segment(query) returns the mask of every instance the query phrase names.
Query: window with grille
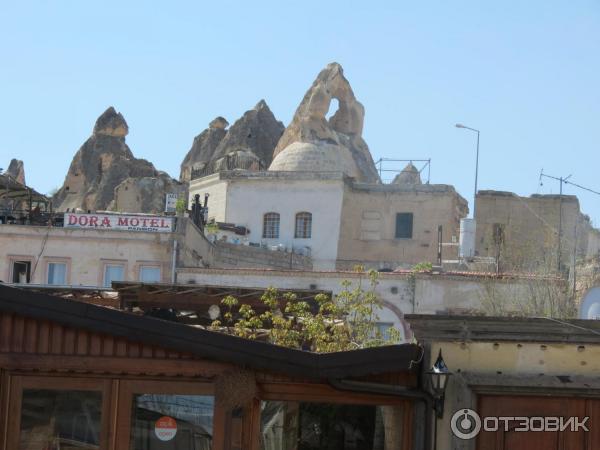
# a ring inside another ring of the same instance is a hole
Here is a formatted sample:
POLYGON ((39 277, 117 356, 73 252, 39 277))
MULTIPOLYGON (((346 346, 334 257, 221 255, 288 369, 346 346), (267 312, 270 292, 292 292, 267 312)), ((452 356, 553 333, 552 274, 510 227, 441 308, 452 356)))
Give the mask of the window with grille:
POLYGON ((396 213, 396 224, 395 237, 399 239, 411 239, 413 232, 413 213, 396 213))
POLYGON ((311 238, 312 224, 312 214, 308 212, 301 212, 296 214, 295 229, 295 238, 311 238))
POLYGON ((263 238, 279 238, 280 220, 280 215, 277 213, 271 212, 265 214, 263 220, 263 238))

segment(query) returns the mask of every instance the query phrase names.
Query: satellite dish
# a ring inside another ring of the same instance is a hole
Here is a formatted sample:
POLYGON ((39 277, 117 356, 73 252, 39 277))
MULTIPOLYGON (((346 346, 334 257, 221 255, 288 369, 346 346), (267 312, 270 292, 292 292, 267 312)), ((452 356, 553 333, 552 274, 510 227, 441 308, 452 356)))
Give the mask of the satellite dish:
POLYGON ((580 311, 579 315, 581 319, 600 320, 600 287, 592 287, 586 294, 582 300, 580 311))
POLYGON ((209 316, 211 320, 215 320, 218 319, 221 314, 221 312, 219 306, 215 304, 214 304, 209 307, 208 312, 209 316))

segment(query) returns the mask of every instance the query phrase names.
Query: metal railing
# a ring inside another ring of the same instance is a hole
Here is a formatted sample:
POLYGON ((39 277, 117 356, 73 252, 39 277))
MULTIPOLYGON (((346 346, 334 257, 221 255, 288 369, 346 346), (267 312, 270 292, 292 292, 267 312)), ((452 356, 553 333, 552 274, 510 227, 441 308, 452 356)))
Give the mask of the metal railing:
POLYGON ((62 227, 64 224, 64 213, 60 213, 45 211, 28 210, 12 209, 6 209, 0 208, 0 224, 16 225, 49 226, 62 227))
POLYGON ((199 168, 192 168, 191 175, 192 180, 206 176, 217 172, 237 169, 257 171, 265 171, 269 167, 261 160, 255 160, 243 155, 226 155, 222 158, 211 161, 203 167, 199 168))

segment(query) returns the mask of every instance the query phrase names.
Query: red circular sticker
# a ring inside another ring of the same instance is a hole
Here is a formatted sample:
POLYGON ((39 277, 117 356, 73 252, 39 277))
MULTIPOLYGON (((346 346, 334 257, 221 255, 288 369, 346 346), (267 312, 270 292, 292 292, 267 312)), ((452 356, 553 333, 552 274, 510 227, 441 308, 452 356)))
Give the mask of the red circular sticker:
POLYGON ((174 438, 177 432, 177 425, 176 420, 172 418, 167 416, 163 416, 155 422, 155 434, 158 439, 162 441, 168 441, 174 438))

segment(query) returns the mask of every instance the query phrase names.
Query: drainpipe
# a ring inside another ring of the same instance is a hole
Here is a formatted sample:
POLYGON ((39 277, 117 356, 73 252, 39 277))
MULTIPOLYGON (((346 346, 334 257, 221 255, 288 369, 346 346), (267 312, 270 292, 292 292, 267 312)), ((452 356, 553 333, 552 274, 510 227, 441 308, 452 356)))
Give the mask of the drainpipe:
MULTIPOLYGON (((423 444, 422 450, 427 450, 432 449, 432 443, 434 446, 436 437, 433 437, 431 431, 431 418, 434 412, 433 405, 433 399, 431 395, 425 391, 409 389, 402 387, 377 383, 349 380, 329 379, 329 384, 336 389, 341 390, 374 394, 391 395, 403 398, 415 399, 417 401, 423 402, 425 406, 425 426, 423 444)), ((433 420, 437 420, 434 416, 433 420)))
POLYGON ((175 237, 173 240, 172 259, 171 281, 172 285, 176 283, 176 263, 177 255, 178 241, 175 237))

